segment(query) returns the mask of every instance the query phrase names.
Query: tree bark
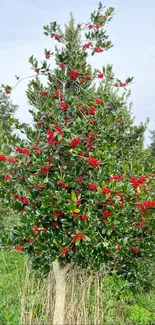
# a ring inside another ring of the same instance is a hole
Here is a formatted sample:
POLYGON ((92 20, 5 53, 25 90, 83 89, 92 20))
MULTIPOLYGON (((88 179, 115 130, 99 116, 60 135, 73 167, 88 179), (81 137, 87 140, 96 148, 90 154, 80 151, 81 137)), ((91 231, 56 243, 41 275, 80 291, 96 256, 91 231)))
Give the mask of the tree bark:
POLYGON ((65 314, 65 310, 66 292, 66 276, 68 269, 69 271, 70 264, 68 264, 64 267, 62 267, 58 261, 59 260, 57 260, 53 262, 53 269, 55 280, 55 304, 53 321, 53 325, 64 325, 65 314))

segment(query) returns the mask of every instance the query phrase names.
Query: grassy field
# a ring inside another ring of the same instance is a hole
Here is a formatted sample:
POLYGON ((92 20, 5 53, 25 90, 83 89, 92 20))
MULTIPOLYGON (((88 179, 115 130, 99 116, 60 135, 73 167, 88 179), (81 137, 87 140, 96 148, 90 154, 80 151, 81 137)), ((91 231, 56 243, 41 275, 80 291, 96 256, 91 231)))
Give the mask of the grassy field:
MULTIPOLYGON (((129 289, 126 282, 113 276, 108 276, 104 273, 102 279, 95 275, 89 275, 84 272, 74 270, 69 274, 66 310, 66 324, 80 324, 97 325, 155 325, 155 290, 150 290, 147 292, 140 291, 135 294, 129 289)), ((54 281, 52 272, 46 280, 42 279, 35 274, 31 273, 27 263, 22 254, 17 252, 7 252, 1 249, 0 254, 0 325, 51 325, 54 305, 54 281)))

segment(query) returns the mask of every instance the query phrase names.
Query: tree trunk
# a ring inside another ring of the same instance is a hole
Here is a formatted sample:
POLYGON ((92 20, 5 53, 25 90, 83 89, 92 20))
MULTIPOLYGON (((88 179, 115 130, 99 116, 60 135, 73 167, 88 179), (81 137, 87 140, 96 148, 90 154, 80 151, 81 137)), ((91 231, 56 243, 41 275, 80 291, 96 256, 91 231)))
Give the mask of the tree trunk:
POLYGON ((64 267, 62 267, 58 261, 59 260, 57 260, 53 262, 53 269, 55 280, 55 304, 53 321, 53 325, 64 325, 65 311, 66 289, 66 276, 67 272, 69 269, 70 265, 68 264, 64 267))

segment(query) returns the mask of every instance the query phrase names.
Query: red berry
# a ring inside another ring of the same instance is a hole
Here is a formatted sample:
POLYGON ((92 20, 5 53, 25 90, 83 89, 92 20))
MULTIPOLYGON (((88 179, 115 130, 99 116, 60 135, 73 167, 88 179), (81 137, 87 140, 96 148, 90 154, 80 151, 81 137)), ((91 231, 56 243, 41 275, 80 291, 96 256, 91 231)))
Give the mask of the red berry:
POLYGON ((83 49, 86 49, 90 47, 91 45, 92 47, 92 43, 90 42, 88 43, 87 43, 83 45, 83 49))
POLYGON ((61 102, 60 105, 60 107, 62 111, 66 111, 68 109, 69 105, 67 103, 63 102, 61 102))
POLYGON ((76 235, 75 233, 75 238, 76 240, 80 239, 81 240, 85 238, 85 234, 83 234, 77 233, 76 235))
POLYGON ((34 72, 39 73, 39 68, 34 68, 34 72))
POLYGON ((65 64, 61 63, 60 62, 59 66, 61 69, 65 69, 65 64))
POLYGON ((103 78, 104 76, 104 74, 102 73, 98 73, 98 78, 103 78))
POLYGON ((139 252, 139 249, 136 247, 131 247, 132 251, 136 254, 140 253, 139 252))
POLYGON ((46 59, 50 59, 50 55, 48 54, 46 54, 45 57, 46 59))
POLYGON ((116 250, 120 251, 119 250, 121 249, 121 245, 120 244, 116 244, 116 250))
POLYGON ((104 101, 102 99, 96 98, 95 99, 96 104, 100 104, 104 101))
POLYGON ((23 251, 23 246, 19 245, 17 245, 15 246, 16 250, 21 251, 23 251))
POLYGON ((4 161, 6 159, 5 155, 1 154, 0 155, 0 161, 4 161))
POLYGON ((94 25, 95 28, 98 29, 101 27, 99 24, 94 25))
POLYGON ((124 87, 128 85, 124 82, 120 82, 120 87, 124 87))
POLYGON ((9 174, 5 174, 4 177, 5 181, 7 181, 11 179, 11 176, 9 174))
POLYGON ((94 28, 94 25, 91 24, 87 27, 90 29, 94 28))
POLYGON ((82 221, 87 221, 88 217, 86 215, 82 215, 81 218, 82 221))
POLYGON ((57 221, 53 221, 52 223, 51 221, 51 226, 53 227, 57 227, 58 226, 58 222, 57 221))
POLYGON ((54 38, 55 36, 55 40, 60 41, 60 36, 57 34, 55 34, 54 38))
POLYGON ((103 52, 104 50, 101 48, 95 47, 94 50, 94 52, 99 53, 103 52))

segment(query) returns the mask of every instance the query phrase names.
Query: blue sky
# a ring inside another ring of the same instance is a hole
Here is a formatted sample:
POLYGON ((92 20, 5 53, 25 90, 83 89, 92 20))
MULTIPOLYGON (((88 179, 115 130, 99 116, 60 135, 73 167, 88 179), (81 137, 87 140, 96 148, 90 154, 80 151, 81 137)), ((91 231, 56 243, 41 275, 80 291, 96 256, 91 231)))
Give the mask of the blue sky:
MULTIPOLYGON (((115 7, 115 15, 108 28, 108 32, 114 46, 111 50, 91 60, 93 67, 99 68, 108 63, 112 64, 117 77, 123 81, 127 76, 134 76, 136 82, 131 86, 132 93, 131 100, 133 103, 133 116, 135 116, 135 123, 145 121, 146 117, 150 117, 149 129, 155 129, 155 80, 154 76, 155 68, 155 22, 154 18, 155 8, 155 0, 150 0, 146 1, 134 0, 127 1, 121 0, 107 0, 103 2, 107 6, 111 6, 115 7)), ((1 1, 0 12, 0 83, 14 85, 16 81, 14 75, 20 75, 21 78, 32 74, 28 61, 28 57, 32 54, 42 60, 44 53, 44 47, 49 48, 52 41, 43 35, 42 25, 50 23, 48 22, 56 20, 62 25, 68 21, 70 11, 72 11, 77 22, 84 22, 89 20, 89 13, 96 8, 98 1, 94 0, 15 0, 11 1, 1 1)), ((12 95, 13 101, 20 106, 17 115, 21 121, 31 122, 31 118, 28 112, 28 108, 27 100, 25 96, 25 88, 28 81, 24 81, 15 89, 12 95)), ((149 132, 146 135, 146 143, 149 143, 149 132)))

